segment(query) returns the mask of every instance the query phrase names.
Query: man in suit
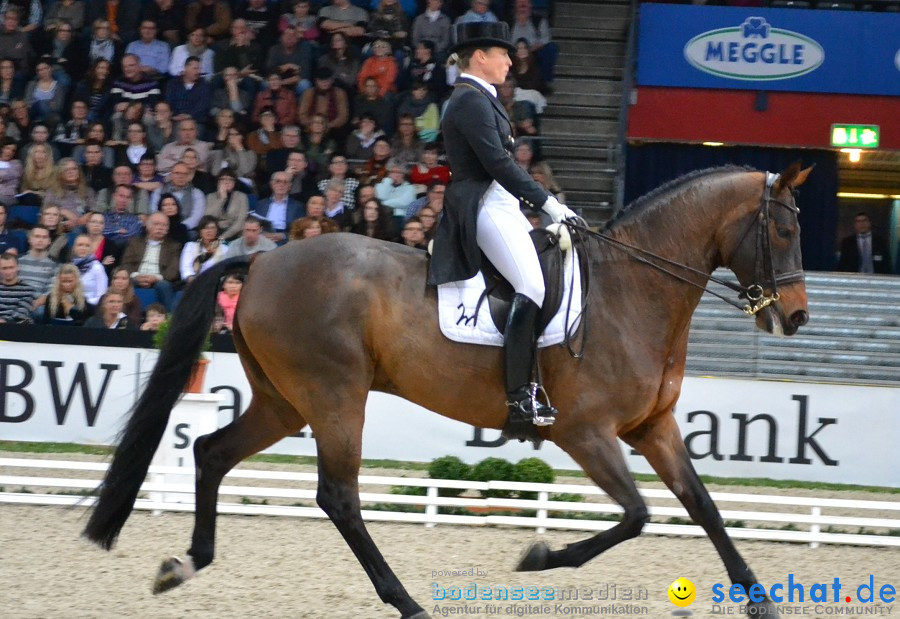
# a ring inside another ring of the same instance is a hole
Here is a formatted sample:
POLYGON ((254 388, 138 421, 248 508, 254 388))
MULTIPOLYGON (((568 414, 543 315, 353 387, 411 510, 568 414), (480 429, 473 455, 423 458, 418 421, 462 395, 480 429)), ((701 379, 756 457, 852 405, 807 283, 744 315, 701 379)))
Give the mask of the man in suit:
POLYGON ((885 239, 872 233, 870 218, 866 212, 858 212, 854 219, 855 234, 847 237, 842 240, 839 260, 835 270, 846 272, 889 274, 891 270, 888 245, 885 239))
POLYGON ((305 215, 303 205, 289 197, 289 193, 291 186, 291 178, 289 174, 283 171, 273 173, 270 180, 270 185, 272 192, 271 196, 260 201, 255 208, 254 214, 268 222, 266 237, 280 245, 286 242, 288 232, 292 223, 305 215))
POLYGON ((175 286, 180 280, 179 262, 181 250, 179 243, 167 237, 169 229, 169 217, 160 212, 155 212, 148 217, 145 223, 147 235, 132 238, 125 250, 122 260, 123 266, 128 269, 135 287, 148 289, 152 288, 156 293, 158 301, 171 311, 174 297, 175 286))
POLYGON ((512 154, 514 147, 511 124, 504 108, 498 100, 495 85, 503 83, 511 65, 510 54, 516 50, 509 42, 508 25, 502 22, 491 23, 475 22, 456 26, 456 43, 451 49, 451 62, 455 62, 461 72, 444 113, 442 128, 448 159, 453 176, 445 195, 444 216, 435 234, 433 257, 430 263, 428 282, 434 285, 468 279, 478 272, 482 252, 512 285, 515 292, 505 330, 504 351, 506 371, 507 403, 511 420, 531 420, 537 425, 552 425, 557 411, 536 398, 541 387, 532 379, 536 341, 536 319, 545 294, 541 269, 529 232, 532 227, 519 208, 520 202, 533 210, 543 209, 556 222, 578 216, 557 200, 515 163, 512 154))

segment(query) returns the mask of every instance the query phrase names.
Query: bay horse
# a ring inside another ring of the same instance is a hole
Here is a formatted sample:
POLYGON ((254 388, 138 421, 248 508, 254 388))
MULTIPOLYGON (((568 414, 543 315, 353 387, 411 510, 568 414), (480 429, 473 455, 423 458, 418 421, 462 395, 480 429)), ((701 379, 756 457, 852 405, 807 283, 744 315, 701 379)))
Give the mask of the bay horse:
MULTIPOLYGON (((638 536, 649 517, 616 438, 620 438, 640 452, 712 540, 732 581, 748 590, 757 580, 727 535, 718 511, 692 466, 673 414, 684 374, 690 318, 715 267, 730 267, 745 290, 758 290, 769 304, 756 313, 757 327, 789 336, 808 321, 807 298, 801 264, 798 217, 792 190, 803 183, 810 171, 795 163, 778 175, 731 166, 692 173, 665 185, 628 207, 602 233, 616 244, 589 238, 580 245, 591 264, 583 357, 573 360, 562 346, 546 348, 540 358, 544 384, 561 414, 555 424, 539 431, 568 453, 594 482, 625 509, 622 520, 612 528, 556 551, 539 542, 526 551, 517 570, 578 567, 620 542, 638 536), (683 266, 678 278, 648 264, 667 260, 683 266), (639 257, 619 244, 654 252, 656 258, 639 257)), ((253 392, 250 404, 238 420, 195 441, 196 475, 195 527, 187 557, 164 560, 154 588, 156 593, 178 586, 213 561, 218 488, 224 475, 242 460, 309 425, 315 436, 318 458, 317 503, 334 523, 368 575, 382 601, 394 606, 405 619, 428 617, 393 573, 368 533, 361 517, 358 485, 365 406, 370 389, 395 394, 442 415, 482 428, 502 428, 506 418, 501 348, 453 343, 438 328, 436 292, 425 285, 427 260, 425 252, 356 235, 328 234, 261 254, 251 265, 234 321, 234 342, 253 392)), ((187 380, 213 319, 216 292, 226 271, 250 263, 246 257, 227 260, 202 273, 187 289, 172 318, 169 337, 142 394, 129 417, 83 535, 110 550, 129 515, 174 406, 187 380)), ((774 610, 766 599, 747 608, 753 614, 774 610)))

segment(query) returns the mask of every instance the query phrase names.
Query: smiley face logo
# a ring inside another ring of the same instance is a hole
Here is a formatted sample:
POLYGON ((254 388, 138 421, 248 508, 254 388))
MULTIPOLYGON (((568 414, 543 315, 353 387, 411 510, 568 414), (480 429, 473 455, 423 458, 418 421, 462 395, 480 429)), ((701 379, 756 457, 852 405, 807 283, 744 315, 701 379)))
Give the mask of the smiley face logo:
POLYGON ((672 583, 668 589, 668 597, 673 604, 680 607, 686 607, 694 602, 696 595, 696 589, 691 581, 681 577, 672 583))

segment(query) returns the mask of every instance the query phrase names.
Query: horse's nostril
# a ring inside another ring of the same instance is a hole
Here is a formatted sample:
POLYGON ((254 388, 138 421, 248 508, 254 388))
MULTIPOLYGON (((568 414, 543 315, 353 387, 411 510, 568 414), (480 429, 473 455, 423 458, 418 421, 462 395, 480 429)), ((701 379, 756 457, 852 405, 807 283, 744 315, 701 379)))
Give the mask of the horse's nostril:
POLYGON ((798 310, 791 315, 791 321, 794 326, 799 327, 805 325, 808 321, 809 316, 807 311, 803 310, 798 310))

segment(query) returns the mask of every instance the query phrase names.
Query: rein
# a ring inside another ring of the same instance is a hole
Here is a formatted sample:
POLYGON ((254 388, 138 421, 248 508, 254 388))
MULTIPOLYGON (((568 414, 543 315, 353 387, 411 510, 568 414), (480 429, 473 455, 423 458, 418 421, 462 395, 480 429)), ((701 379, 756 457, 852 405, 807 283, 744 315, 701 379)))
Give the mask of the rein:
MULTIPOLYGON (((700 270, 664 257, 647 250, 614 238, 602 232, 596 232, 588 228, 584 220, 567 220, 563 222, 571 232, 576 232, 579 236, 590 235, 607 242, 639 261, 693 287, 709 293, 751 316, 779 299, 776 285, 795 281, 803 277, 802 271, 796 271, 779 275, 775 275, 770 239, 768 231, 770 216, 770 205, 775 204, 799 214, 799 207, 774 199, 771 195, 771 191, 780 176, 767 172, 765 186, 757 215, 754 219, 758 222, 756 250, 756 281, 768 283, 772 293, 766 296, 762 283, 755 283, 745 286, 727 281, 700 270), (746 303, 729 298, 666 267, 676 267, 684 272, 703 277, 738 293, 738 299, 747 299, 746 303)), ((752 220, 737 246, 742 245, 753 225, 752 220)))

